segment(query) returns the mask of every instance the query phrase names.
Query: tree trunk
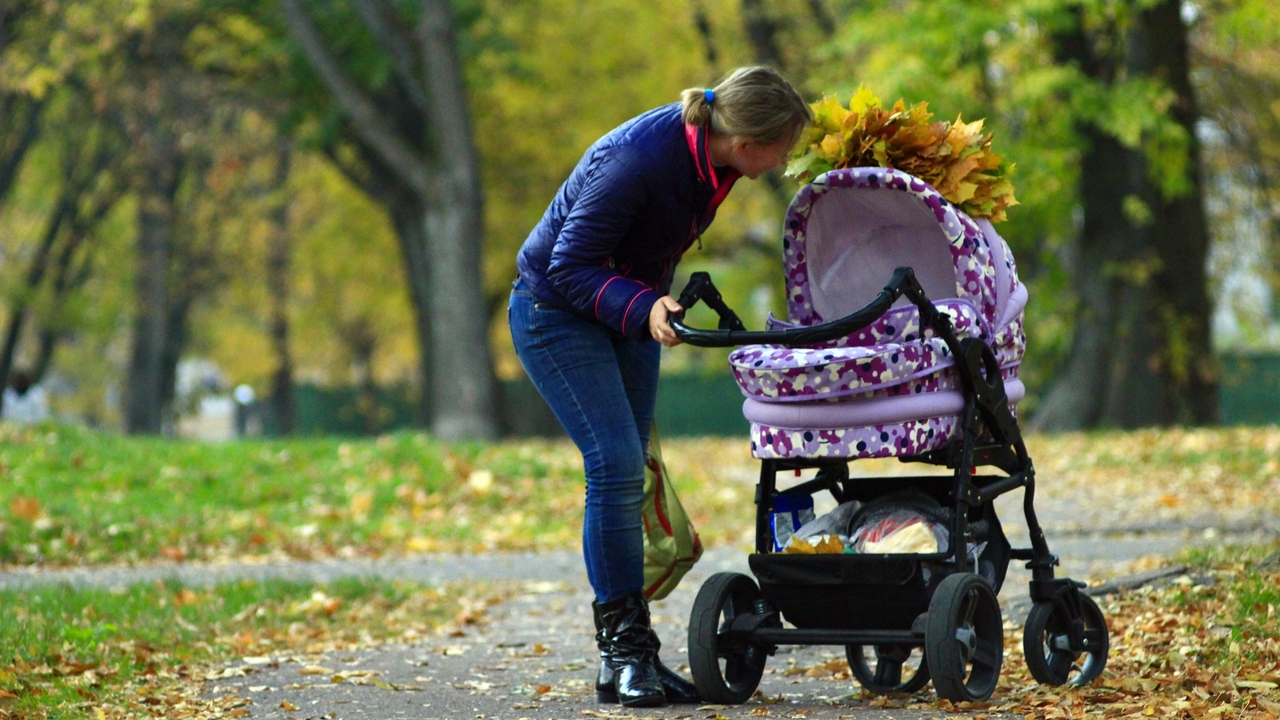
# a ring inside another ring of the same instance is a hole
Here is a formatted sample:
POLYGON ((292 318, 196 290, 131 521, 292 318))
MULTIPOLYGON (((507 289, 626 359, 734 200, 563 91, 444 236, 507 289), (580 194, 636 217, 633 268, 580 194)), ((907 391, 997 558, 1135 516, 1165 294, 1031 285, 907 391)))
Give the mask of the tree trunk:
POLYGON ((276 167, 274 190, 278 195, 271 215, 272 230, 267 261, 267 284, 270 301, 270 313, 269 328, 273 347, 277 360, 277 368, 273 375, 270 401, 273 407, 279 434, 289 436, 295 432, 293 363, 290 346, 290 334, 288 305, 291 292, 290 275, 292 238, 289 226, 289 194, 288 183, 292 153, 291 140, 281 137, 277 140, 276 167))
POLYGON ((167 346, 166 332, 169 318, 169 273, 171 249, 170 245, 175 218, 174 200, 177 187, 178 161, 177 138, 159 126, 158 118, 151 118, 156 123, 143 131, 145 136, 138 202, 138 233, 135 252, 134 286, 135 300, 132 343, 126 383, 125 430, 131 434, 156 434, 162 431, 164 356, 167 346))
MULTIPOLYGON (((1089 125, 1079 128, 1087 143, 1081 162, 1080 194, 1085 220, 1076 244, 1078 261, 1073 273, 1080 306, 1070 354, 1030 426, 1042 430, 1072 430, 1098 426, 1129 428, 1191 422, 1213 422, 1217 411, 1208 331, 1209 313, 1206 284, 1208 237, 1199 178, 1199 151, 1194 139, 1195 104, 1187 76, 1186 31, 1179 14, 1179 3, 1171 0, 1139 13, 1125 37, 1124 69, 1131 76, 1154 76, 1166 82, 1179 96, 1176 118, 1192 139, 1188 151, 1191 192, 1167 199, 1153 180, 1145 156, 1089 125)), ((1078 24, 1055 39, 1059 62, 1075 62, 1092 80, 1107 83, 1120 68, 1103 60, 1078 24)))
POLYGON ((424 0, 419 31, 425 71, 431 95, 431 125, 437 157, 433 167, 437 192, 429 197, 423 222, 426 237, 432 238, 431 289, 433 367, 444 376, 429 389, 435 397, 434 434, 445 439, 497 437, 495 378, 492 369, 488 337, 489 318, 485 310, 480 260, 484 235, 483 206, 478 157, 472 136, 464 79, 457 58, 450 4, 445 0, 424 0))
POLYGON ((1164 374, 1174 422, 1201 424, 1218 422, 1216 363, 1213 356, 1210 328, 1212 309, 1208 289, 1207 264, 1210 240, 1203 193, 1200 146, 1195 128, 1200 112, 1191 83, 1187 28, 1181 17, 1182 2, 1167 0, 1144 10, 1139 18, 1142 53, 1135 52, 1137 63, 1146 73, 1162 80, 1178 97, 1170 113, 1183 129, 1187 139, 1187 191, 1172 198, 1163 198, 1155 215, 1152 237, 1157 253, 1163 262, 1155 282, 1161 297, 1166 343, 1164 374))
POLYGON ((418 422, 425 427, 433 427, 435 415, 435 384, 433 374, 432 309, 430 246, 423 218, 425 214, 418 199, 409 193, 402 193, 402 197, 388 206, 399 242, 406 279, 414 312, 415 329, 418 341, 420 390, 418 401, 418 422))
POLYGON ((160 432, 171 436, 176 430, 176 418, 179 410, 174 407, 176 391, 177 368, 188 340, 189 328, 188 319, 193 298, 174 294, 170 298, 165 319, 164 344, 160 362, 159 387, 159 402, 160 432))
POLYGON ((1115 139, 1091 127, 1080 128, 1087 141, 1082 158, 1080 191, 1084 222, 1076 242, 1075 265, 1072 272, 1079 305, 1071 349, 1066 363, 1034 418, 1033 428, 1071 431, 1096 425, 1103 421, 1104 410, 1118 382, 1123 383, 1127 368, 1119 361, 1125 341, 1122 318, 1134 315, 1123 307, 1123 302, 1139 302, 1139 293, 1124 291, 1136 273, 1117 273, 1118 268, 1135 266, 1137 229, 1130 226, 1123 209, 1123 199, 1129 192, 1129 171, 1133 153, 1115 139))

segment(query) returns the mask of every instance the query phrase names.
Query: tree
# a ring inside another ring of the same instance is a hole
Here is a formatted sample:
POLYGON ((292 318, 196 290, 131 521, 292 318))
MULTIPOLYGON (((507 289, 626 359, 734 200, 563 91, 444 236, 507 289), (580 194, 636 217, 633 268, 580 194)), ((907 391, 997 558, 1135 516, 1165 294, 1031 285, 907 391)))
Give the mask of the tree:
POLYGON ((861 3, 846 19, 834 47, 858 61, 859 77, 844 80, 845 88, 865 81, 883 96, 930 100, 931 108, 951 116, 985 117, 1001 153, 1017 162, 1020 206, 1000 232, 1014 245, 1023 278, 1032 285, 1033 305, 1028 311, 1032 339, 1027 376, 1037 388, 1050 387, 1032 413, 1032 424, 1045 429, 1213 422, 1216 408, 1205 270, 1208 243, 1194 124, 1199 114, 1189 80, 1186 34, 1178 1, 1101 3, 1063 0, 1048 3, 1013 0, 985 3, 959 1, 861 3), (1051 380, 1037 367, 1057 371, 1051 380))
POLYGON ((294 433, 295 424, 293 375, 294 367, 293 355, 290 346, 290 324, 288 308, 291 291, 290 273, 292 250, 292 235, 289 224, 289 194, 288 183, 292 161, 293 148, 291 138, 281 137, 276 140, 275 171, 273 181, 274 203, 270 214, 271 228, 266 275, 270 305, 269 331, 278 362, 272 379, 270 401, 273 407, 279 432, 285 436, 294 433))
POLYGON ((61 99, 59 117, 55 118, 52 135, 58 148, 58 194, 28 265, 22 282, 12 298, 0 353, 0 387, 7 386, 21 338, 33 306, 38 307, 42 290, 46 296, 40 330, 40 345, 31 374, 35 382, 44 375, 50 363, 61 325, 60 310, 68 294, 82 284, 88 265, 85 246, 95 228, 112 208, 122 193, 120 170, 123 149, 114 128, 103 118, 87 111, 83 96, 73 91, 61 99))
POLYGON ((480 187, 479 162, 472 137, 469 105, 455 41, 452 10, 446 0, 421 0, 416 30, 411 35, 401 30, 407 21, 389 3, 379 0, 356 0, 354 4, 365 27, 391 59, 392 70, 409 104, 396 109, 412 113, 431 139, 426 151, 397 129, 397 122, 375 103, 369 92, 350 78, 299 0, 281 0, 281 6, 294 38, 337 103, 347 115, 361 141, 416 199, 422 216, 415 222, 422 230, 415 247, 406 247, 410 267, 427 260, 433 381, 422 390, 435 396, 432 430, 443 438, 490 437, 497 435, 496 398, 487 337, 488 318, 482 290, 480 259, 483 235, 483 199, 480 187))
POLYGON ((1125 77, 1159 82, 1166 94, 1162 99, 1172 123, 1164 127, 1165 141, 1154 145, 1165 157, 1123 144, 1096 122, 1080 122, 1086 146, 1082 156, 1079 192, 1085 219, 1077 240, 1080 267, 1075 274, 1080 308, 1070 355, 1037 416, 1036 426, 1048 429, 1074 429, 1098 426, 1133 427, 1179 423, 1211 423, 1217 420, 1216 384, 1209 331, 1210 309, 1207 289, 1208 229, 1201 186, 1200 153, 1194 127, 1200 113, 1190 81, 1187 32, 1178 0, 1129 7, 1130 14, 1103 32, 1090 32, 1084 5, 1068 5, 1052 41, 1057 61, 1075 67, 1095 84, 1110 85, 1125 77))
POLYGON ((0 59, 3 63, 4 82, 0 83, 0 202, 8 195, 24 159, 39 136, 47 86, 15 80, 14 75, 20 77, 29 74, 31 65, 40 62, 32 56, 38 52, 28 49, 47 36, 49 18, 46 10, 34 2, 17 1, 0 3, 0 59), (10 47, 19 41, 28 46, 16 52, 10 47))

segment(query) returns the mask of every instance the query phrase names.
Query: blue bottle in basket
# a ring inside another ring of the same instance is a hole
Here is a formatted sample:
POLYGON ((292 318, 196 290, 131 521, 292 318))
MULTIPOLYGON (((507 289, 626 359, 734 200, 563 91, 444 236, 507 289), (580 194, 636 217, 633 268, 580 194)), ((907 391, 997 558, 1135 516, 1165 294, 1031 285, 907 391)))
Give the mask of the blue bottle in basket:
POLYGON ((813 496, 806 494, 780 494, 774 498, 774 504, 770 520, 773 538, 773 552, 780 552, 787 544, 791 537, 801 526, 815 518, 813 496))

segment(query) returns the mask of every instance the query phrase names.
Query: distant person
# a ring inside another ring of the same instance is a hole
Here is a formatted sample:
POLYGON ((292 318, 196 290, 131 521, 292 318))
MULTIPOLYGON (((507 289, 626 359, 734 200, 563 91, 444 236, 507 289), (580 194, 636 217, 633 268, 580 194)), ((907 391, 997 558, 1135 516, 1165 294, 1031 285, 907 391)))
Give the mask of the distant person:
POLYGON ((717 207, 742 175, 753 179, 783 164, 812 116, 798 92, 776 71, 761 66, 736 69, 713 88, 684 90, 681 102, 663 106, 631 119, 597 141, 586 152, 520 250, 509 308, 509 322, 516 350, 526 372, 584 456, 586 482, 583 545, 589 580, 596 596, 597 642, 603 657, 596 687, 598 701, 642 708, 668 702, 698 702, 696 687, 661 664, 643 585, 642 503, 647 442, 655 405, 661 347, 679 344, 669 323, 670 314, 681 309, 670 293, 675 265, 713 221, 717 207))
POLYGON ((33 424, 48 420, 51 416, 46 392, 34 379, 28 371, 18 370, 11 375, 9 387, 5 388, 3 398, 3 413, 0 419, 18 424, 33 424))

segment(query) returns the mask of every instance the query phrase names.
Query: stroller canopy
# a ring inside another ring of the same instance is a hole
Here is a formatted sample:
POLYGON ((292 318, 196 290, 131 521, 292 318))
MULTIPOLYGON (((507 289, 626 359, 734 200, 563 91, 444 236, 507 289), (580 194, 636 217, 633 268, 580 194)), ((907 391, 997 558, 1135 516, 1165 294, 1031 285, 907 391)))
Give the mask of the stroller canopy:
POLYGON ((923 181, 900 171, 884 168, 851 168, 826 172, 800 190, 789 207, 784 224, 784 269, 790 321, 803 326, 838 319, 866 305, 880 292, 897 266, 912 266, 927 295, 934 301, 957 298, 971 301, 989 326, 999 326, 1018 281, 1011 254, 988 221, 970 219, 923 181))

